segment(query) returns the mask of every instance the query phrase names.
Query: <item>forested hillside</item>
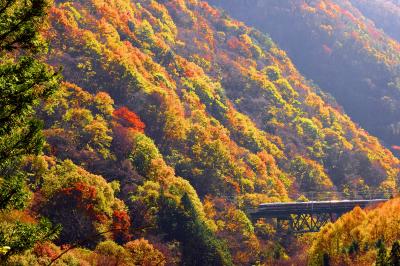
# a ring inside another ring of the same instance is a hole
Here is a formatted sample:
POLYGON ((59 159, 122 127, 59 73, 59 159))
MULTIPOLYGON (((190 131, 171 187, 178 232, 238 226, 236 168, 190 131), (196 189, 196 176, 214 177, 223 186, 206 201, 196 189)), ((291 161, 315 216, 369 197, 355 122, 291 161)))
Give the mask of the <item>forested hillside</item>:
MULTIPOLYGON (((399 160, 376 139, 356 125, 333 99, 302 76, 285 53, 266 35, 237 21, 203 1, 191 0, 154 1, 107 0, 59 1, 44 7, 48 16, 48 24, 40 20, 35 27, 41 34, 39 40, 48 40, 48 49, 43 43, 38 62, 62 69, 63 82, 48 66, 51 91, 35 100, 36 105, 28 108, 30 116, 43 120, 43 130, 36 129, 45 138, 42 149, 28 150, 21 157, 21 170, 25 173, 18 184, 29 196, 17 198, 25 203, 15 208, 2 207, 0 218, 0 259, 10 265, 73 265, 247 265, 270 264, 287 256, 272 226, 262 221, 251 221, 245 211, 263 202, 287 201, 299 198, 308 191, 378 191, 388 195, 398 190, 399 160), (16 238, 12 227, 34 236, 40 224, 44 237, 31 240, 30 245, 21 245, 25 238, 16 238)), ((11 1, 2 7, 12 13, 25 3, 21 1, 11 1)), ((8 144, 11 138, 5 128, 0 130, 0 148, 8 144)), ((3 49, 6 56, 20 58, 20 54, 3 49)), ((10 166, 0 173, 4 185, 10 166)), ((31 86, 32 91, 40 96, 41 86, 31 86)), ((21 77, 12 77, 13 82, 20 83, 21 77)), ((0 199, 9 198, 7 193, 0 194, 0 199)), ((2 82, 2 91, 10 83, 2 82)))
POLYGON ((400 203, 398 198, 386 203, 376 209, 364 210, 357 208, 341 217, 338 221, 325 227, 321 232, 316 235, 313 244, 310 249, 310 265, 321 265, 324 261, 329 261, 330 265, 397 265, 400 261, 400 250, 399 219, 400 203))
POLYGON ((395 0, 351 0, 351 3, 356 7, 362 12, 364 16, 370 19, 374 22, 376 26, 382 29, 390 36, 400 42, 400 2, 395 0))
POLYGON ((387 146, 399 145, 400 141, 399 129, 400 101, 399 69, 400 63, 400 45, 395 39, 391 39, 387 34, 375 26, 373 22, 365 17, 360 9, 396 39, 396 33, 384 26, 384 16, 396 30, 398 15, 396 1, 366 1, 332 0, 312 1, 294 0, 286 1, 262 0, 256 1, 248 0, 218 1, 210 0, 209 2, 225 9, 227 13, 270 35, 289 55, 301 72, 318 84, 322 89, 332 94, 350 117, 368 131, 383 140, 387 146), (394 14, 386 15, 389 11, 394 14), (390 2, 393 8, 388 7, 390 2), (378 17, 382 19, 373 19, 378 17))

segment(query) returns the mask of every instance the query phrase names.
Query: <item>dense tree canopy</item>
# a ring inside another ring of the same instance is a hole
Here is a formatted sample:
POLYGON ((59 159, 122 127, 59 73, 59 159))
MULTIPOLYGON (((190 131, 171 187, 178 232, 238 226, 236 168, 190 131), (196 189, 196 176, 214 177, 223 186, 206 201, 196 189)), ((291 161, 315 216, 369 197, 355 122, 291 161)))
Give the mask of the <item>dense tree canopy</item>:
POLYGON ((400 61, 399 53, 400 49, 399 39, 400 4, 395 0, 327 0, 313 1, 299 0, 277 1, 257 1, 247 0, 221 1, 209 0, 208 2, 225 9, 227 13, 270 35, 288 54, 301 72, 318 84, 325 91, 333 95, 337 101, 352 118, 356 122, 372 134, 377 136, 389 147, 400 142, 399 120, 400 112, 400 87, 398 78, 400 61))
MULTIPOLYGON (((0 125, 0 154, 5 154, 0 174, 2 179, 0 208, 8 210, 0 221, 3 233, 13 226, 30 237, 24 248, 16 245, 6 232, 0 239, 0 248, 9 244, 11 251, 4 251, 10 265, 181 265, 263 265, 286 259, 290 251, 276 241, 280 237, 267 220, 252 221, 246 211, 264 202, 285 201, 298 198, 305 200, 308 191, 348 192, 353 190, 378 191, 389 195, 398 189, 399 160, 376 139, 354 123, 333 100, 301 75, 286 54, 266 35, 237 21, 203 1, 106 0, 70 1, 55 1, 48 10, 45 1, 6 1, 3 25, 14 28, 17 24, 27 29, 14 32, 6 38, 0 63, 0 87, 11 96, 0 96, 0 117, 9 121, 0 125), (51 222, 63 225, 58 238, 48 242, 40 241, 54 231, 45 220, 38 222, 40 217, 47 217, 51 222), (55 90, 59 78, 43 60, 54 67, 61 66, 65 81, 55 90), (31 36, 32 41, 13 42, 23 35, 31 36), (50 24, 41 18, 49 10, 50 24), (42 44, 46 37, 49 43, 48 51, 42 44), (43 119, 43 132, 36 119, 43 119), (27 16, 33 16, 32 22, 25 22, 27 16), (27 207, 26 212, 12 209, 27 207)), ((347 253, 353 256, 364 247, 360 240, 342 243, 347 253)), ((336 254, 332 254, 322 246, 315 255, 317 263, 320 258, 334 262, 336 254)), ((334 51, 326 44, 326 54, 334 51)), ((390 246, 385 242, 388 260, 390 246)))

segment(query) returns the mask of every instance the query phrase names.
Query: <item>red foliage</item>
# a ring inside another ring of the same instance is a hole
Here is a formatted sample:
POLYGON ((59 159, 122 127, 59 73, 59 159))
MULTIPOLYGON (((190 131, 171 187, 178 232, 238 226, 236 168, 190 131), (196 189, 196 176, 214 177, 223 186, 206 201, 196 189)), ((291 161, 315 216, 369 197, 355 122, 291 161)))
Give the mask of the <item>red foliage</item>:
POLYGON ((50 244, 49 242, 44 242, 46 243, 37 243, 34 248, 33 251, 38 257, 48 257, 52 259, 56 258, 58 255, 58 253, 56 249, 55 251, 55 246, 50 244))
POLYGON ((352 38, 355 40, 359 41, 360 39, 360 34, 358 33, 359 32, 353 31, 351 33, 352 38))
POLYGON ((357 20, 352 13, 351 13, 347 10, 342 9, 341 12, 341 13, 353 22, 353 23, 358 24, 358 21, 357 20))
POLYGON ((144 132, 145 126, 145 125, 141 120, 139 116, 125 107, 121 107, 113 112, 114 119, 123 126, 126 127, 133 129, 140 132, 144 132))
POLYGON ((323 47, 324 52, 328 55, 331 55, 332 53, 332 49, 328 46, 324 44, 323 47))
POLYGON ((216 9, 212 7, 206 2, 202 2, 201 1, 200 6, 206 13, 211 15, 211 16, 215 18, 220 17, 220 12, 216 9))
POLYGON ((400 151, 400 146, 396 145, 393 145, 392 148, 397 151, 400 151))
MULTIPOLYGON (((179 58, 177 61, 180 66, 181 67, 185 77, 190 78, 203 76, 204 74, 204 73, 201 68, 200 68, 195 64, 191 62, 190 62, 183 58, 179 58)), ((161 102, 164 100, 160 99, 160 103, 161 102)))
POLYGON ((368 31, 371 36, 376 39, 380 38, 383 35, 372 25, 368 25, 367 28, 368 31))
POLYGON ((192 69, 186 68, 184 73, 185 77, 186 77, 190 78, 195 76, 195 73, 192 69))
POLYGON ((96 193, 96 188, 93 186, 91 186, 81 182, 77 182, 72 185, 72 187, 66 188, 60 192, 66 194, 64 195, 72 196, 75 200, 80 201, 87 200, 91 201, 92 200, 96 197, 97 191, 96 193))
POLYGON ((131 223, 130 218, 127 212, 123 211, 115 210, 113 214, 113 222, 112 226, 114 230, 113 233, 114 239, 116 242, 121 244, 127 242, 131 239, 130 230, 131 223))
POLYGON ((85 210, 89 215, 91 217, 95 220, 102 223, 106 221, 107 219, 106 215, 102 213, 97 213, 95 209, 96 199, 97 192, 95 187, 81 182, 76 182, 71 187, 63 189, 59 193, 71 198, 71 202, 74 202, 78 208, 85 210))
POLYGON ((242 41, 238 38, 234 36, 235 37, 231 37, 227 42, 227 45, 231 50, 236 51, 247 57, 252 55, 251 54, 249 47, 246 43, 242 41))
POLYGON ((227 42, 228 47, 233 50, 234 50, 238 49, 241 45, 240 41, 237 37, 234 37, 230 38, 227 42))

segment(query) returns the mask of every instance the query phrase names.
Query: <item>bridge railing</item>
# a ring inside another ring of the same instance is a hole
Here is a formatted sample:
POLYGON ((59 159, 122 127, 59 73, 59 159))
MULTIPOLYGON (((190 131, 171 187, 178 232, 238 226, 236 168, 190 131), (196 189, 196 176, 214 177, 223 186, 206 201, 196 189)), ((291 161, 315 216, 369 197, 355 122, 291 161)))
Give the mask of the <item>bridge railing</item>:
POLYGON ((326 191, 323 192, 319 191, 311 191, 302 193, 297 196, 292 196, 296 202, 307 201, 319 201, 342 200, 360 200, 381 199, 389 199, 395 197, 394 193, 385 192, 379 191, 352 191, 348 192, 326 191))

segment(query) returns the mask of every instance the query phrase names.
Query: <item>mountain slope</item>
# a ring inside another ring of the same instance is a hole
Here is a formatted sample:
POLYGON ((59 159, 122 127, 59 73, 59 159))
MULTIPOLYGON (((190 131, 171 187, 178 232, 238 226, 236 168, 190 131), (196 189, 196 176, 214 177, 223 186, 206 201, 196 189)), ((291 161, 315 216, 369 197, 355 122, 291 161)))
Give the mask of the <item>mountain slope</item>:
MULTIPOLYGON (((50 12, 51 29, 44 34, 50 42, 48 62, 55 66, 62 66, 65 80, 57 96, 44 103, 39 112, 44 121, 47 144, 45 155, 27 159, 26 167, 34 181, 34 196, 31 209, 36 214, 47 216, 65 226, 57 245, 81 243, 84 248, 71 251, 71 259, 100 264, 102 260, 121 257, 127 265, 159 261, 161 265, 177 264, 190 265, 247 265, 265 263, 284 255, 270 226, 264 222, 252 223, 245 213, 246 207, 253 207, 262 202, 285 201, 296 198, 308 191, 377 190, 390 193, 397 188, 399 161, 373 137, 353 123, 333 101, 301 76, 285 53, 268 37, 223 14, 201 1, 97 0, 77 1, 56 1, 50 12), (85 238, 95 235, 91 242, 85 238)), ((53 258, 61 251, 50 244, 32 251, 25 259, 53 258)))
POLYGON ((153 1, 133 4, 124 2, 105 5, 101 1, 91 3, 78 2, 61 4, 52 10, 53 32, 53 55, 49 61, 63 66, 66 79, 92 92, 107 91, 119 106, 123 105, 138 113, 147 126, 146 133, 153 138, 162 153, 179 174, 192 182, 201 195, 222 193, 219 184, 225 186, 227 177, 232 178, 230 182, 245 191, 268 191, 267 187, 252 185, 246 190, 243 182, 259 182, 262 175, 251 169, 251 164, 247 158, 263 152, 275 158, 271 163, 276 169, 268 178, 275 178, 274 184, 281 182, 288 187, 294 180, 285 179, 278 169, 288 172, 296 166, 287 165, 287 160, 301 156, 308 159, 302 163, 323 172, 315 174, 323 181, 317 186, 331 186, 323 170, 339 185, 346 180, 347 175, 361 176, 368 183, 374 185, 396 176, 396 160, 372 138, 358 128, 338 110, 323 101, 296 71, 288 58, 269 39, 257 32, 225 17, 202 2, 169 2, 163 5, 153 1), (345 163, 338 158, 339 162, 330 159, 339 153, 338 148, 343 156, 348 156, 359 164, 366 163, 358 169, 352 168, 353 173, 336 173, 334 169, 340 168, 346 171, 346 167, 337 167, 336 163, 345 163), (200 181, 207 177, 217 183, 215 188, 209 187, 204 192, 200 181), (213 156, 219 155, 218 164, 204 161, 212 150, 213 156), (128 11, 118 9, 118 5, 125 5, 128 11), (194 168, 200 169, 199 173, 193 173, 194 168))
POLYGON ((384 30, 390 36, 400 42, 400 2, 393 0, 372 0, 368 1, 362 0, 351 0, 351 3, 361 11, 363 15, 372 20, 376 25, 384 30))
POLYGON ((210 3, 226 9, 229 14, 269 34, 282 48, 286 50, 300 71, 313 80, 325 90, 333 95, 338 102, 353 119, 371 133, 381 138, 389 146, 399 144, 399 106, 400 92, 398 80, 400 61, 399 44, 380 30, 347 0, 297 1, 249 1, 245 0, 225 1, 210 1, 210 3))

